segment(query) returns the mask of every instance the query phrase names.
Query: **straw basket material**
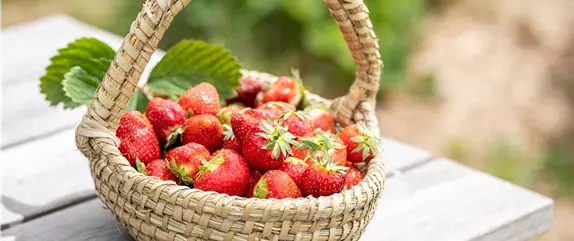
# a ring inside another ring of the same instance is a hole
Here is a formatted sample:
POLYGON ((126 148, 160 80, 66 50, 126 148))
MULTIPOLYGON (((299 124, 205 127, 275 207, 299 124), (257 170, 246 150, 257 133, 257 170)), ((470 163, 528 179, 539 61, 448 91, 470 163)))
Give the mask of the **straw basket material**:
MULTIPOLYGON (((364 181, 351 189, 331 196, 316 198, 311 197, 279 200, 250 199, 194 189, 143 175, 135 171, 118 150, 119 141, 114 134, 119 121, 145 67, 163 35, 175 17, 191 0, 148 0, 132 25, 129 33, 125 38, 93 100, 76 132, 76 144, 89 160, 97 195, 136 240, 357 240, 375 213, 376 201, 383 189, 385 175, 382 154, 377 154, 368 164, 358 167, 365 175, 364 181)), ((321 102, 331 107, 339 124, 344 126, 354 122, 363 124, 373 132, 378 134, 377 120, 374 114, 374 100, 378 87, 382 64, 375 35, 368 15, 368 10, 361 0, 324 0, 344 37, 358 67, 355 80, 347 95, 331 101, 307 93, 310 102, 321 102)), ((263 82, 266 87, 277 78, 270 75, 245 70, 244 75, 249 75, 263 82)))

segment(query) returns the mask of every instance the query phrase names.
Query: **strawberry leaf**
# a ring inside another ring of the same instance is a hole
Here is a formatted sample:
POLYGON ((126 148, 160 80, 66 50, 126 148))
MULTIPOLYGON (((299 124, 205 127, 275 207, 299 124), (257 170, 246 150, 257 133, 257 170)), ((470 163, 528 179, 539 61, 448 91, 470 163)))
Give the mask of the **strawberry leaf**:
POLYGON ((126 110, 127 111, 133 110, 137 110, 143 113, 146 111, 149 100, 143 91, 139 90, 135 90, 137 91, 134 91, 127 105, 126 110))
POLYGON ((214 85, 218 91, 221 100, 234 97, 236 95, 235 88, 239 86, 240 71, 241 67, 237 62, 230 52, 221 47, 213 45, 197 40, 184 40, 179 43, 169 50, 159 63, 154 67, 150 75, 147 85, 152 90, 166 94, 173 94, 180 95, 192 87, 202 82, 208 82, 214 85))
POLYGON ((115 55, 115 51, 105 43, 93 38, 82 38, 70 43, 66 48, 58 49, 58 55, 51 58, 51 64, 46 68, 46 72, 44 76, 40 78, 40 92, 44 94, 47 101, 53 106, 62 103, 64 108, 74 108, 90 102, 95 90, 92 86, 98 86, 109 67, 111 61, 115 55), (70 78, 76 78, 82 82, 69 83, 68 90, 70 91, 65 91, 63 83, 66 75, 72 68, 77 66, 83 70, 76 69, 74 73, 70 74, 70 78), (89 92, 90 99, 84 96, 89 92))

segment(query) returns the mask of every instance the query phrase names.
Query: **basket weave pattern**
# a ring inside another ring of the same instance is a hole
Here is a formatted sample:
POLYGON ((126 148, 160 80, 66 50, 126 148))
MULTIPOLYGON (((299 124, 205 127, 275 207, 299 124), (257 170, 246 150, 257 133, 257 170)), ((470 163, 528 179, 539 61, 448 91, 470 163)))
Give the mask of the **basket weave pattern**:
MULTIPOLYGON (((76 131, 76 145, 88 157, 97 195, 136 240, 195 240, 199 239, 216 240, 357 240, 375 213, 376 201, 383 189, 385 176, 382 153, 377 154, 367 165, 357 166, 366 177, 358 185, 349 190, 326 197, 271 200, 238 197, 179 186, 173 182, 145 176, 135 171, 118 150, 119 140, 115 136, 116 127, 147 63, 174 17, 188 4, 191 0, 148 0, 132 25, 101 84, 96 91, 92 102, 76 131)), ((358 67, 355 80, 348 94, 332 101, 324 99, 311 93, 306 93, 310 103, 321 103, 331 107, 338 123, 343 126, 353 122, 363 124, 374 133, 379 133, 377 120, 374 114, 374 100, 378 87, 382 64, 375 35, 368 17, 368 10, 361 0, 324 0, 344 37, 358 67)), ((244 75, 250 76, 269 86, 277 77, 253 71, 243 71, 244 75)))

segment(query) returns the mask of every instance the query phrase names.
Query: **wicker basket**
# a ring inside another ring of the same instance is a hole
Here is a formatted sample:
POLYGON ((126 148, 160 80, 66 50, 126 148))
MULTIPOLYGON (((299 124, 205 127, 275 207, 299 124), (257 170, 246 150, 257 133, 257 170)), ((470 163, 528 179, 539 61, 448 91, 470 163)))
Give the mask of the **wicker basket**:
MULTIPOLYGON (((311 197, 279 200, 250 199, 194 189, 143 175, 135 171, 118 150, 119 141, 114 134, 119 121, 145 67, 163 35, 175 16, 188 4, 190 0, 148 0, 132 25, 94 98, 76 132, 76 144, 89 160, 97 194, 106 206, 137 240, 296 240, 357 240, 373 216, 376 208, 376 201, 382 191, 385 177, 382 153, 377 154, 367 165, 358 166, 365 176, 361 183, 353 188, 331 196, 316 198, 311 197)), ((355 81, 346 96, 330 101, 308 93, 309 102, 321 102, 332 107, 337 122, 343 126, 353 122, 362 123, 375 133, 379 133, 374 112, 374 100, 378 87, 382 64, 378 50, 378 46, 368 15, 368 10, 361 0, 324 0, 344 37, 358 67, 355 81)), ((271 75, 244 71, 244 75, 249 75, 267 84, 277 79, 271 75)))

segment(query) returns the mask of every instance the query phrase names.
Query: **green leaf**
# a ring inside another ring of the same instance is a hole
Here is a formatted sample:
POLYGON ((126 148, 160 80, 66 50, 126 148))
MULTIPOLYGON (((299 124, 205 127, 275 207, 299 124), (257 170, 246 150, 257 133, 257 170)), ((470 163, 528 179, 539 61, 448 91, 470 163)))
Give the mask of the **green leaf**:
MULTIPOLYGON (((108 68, 110 62, 113 58, 115 54, 114 50, 106 44, 94 38, 81 38, 71 43, 65 48, 58 50, 58 55, 51 58, 51 63, 46 69, 46 73, 40 80, 40 92, 44 94, 47 101, 53 106, 63 103, 64 108, 74 108, 86 103, 86 99, 83 94, 76 96, 76 94, 67 94, 64 89, 63 82, 66 74, 75 66, 79 66, 85 73, 80 74, 77 72, 83 72, 78 70, 73 76, 80 79, 81 75, 83 80, 90 85, 79 84, 78 86, 70 87, 81 92, 88 91, 81 89, 75 89, 81 86, 91 86, 91 81, 96 80, 86 75, 94 76, 98 78, 100 82, 108 68), (77 102, 70 97, 70 95, 74 96, 81 102, 77 102)), ((90 95, 93 96, 93 90, 90 95)))
POLYGON ((211 45, 199 40, 184 40, 179 43, 169 50, 159 63, 154 67, 150 75, 147 85, 152 90, 166 94, 173 94, 180 95, 192 87, 202 82, 208 82, 214 85, 218 91, 221 100, 236 96, 235 88, 239 86, 240 71, 241 67, 237 62, 230 52, 219 46, 211 45))
POLYGON ((144 92, 140 90, 136 90, 132 95, 126 107, 126 111, 135 110, 137 110, 143 113, 147 110, 147 106, 150 100, 147 97, 144 92))
POLYGON ((93 98, 94 93, 99 85, 101 83, 102 79, 89 73, 81 67, 77 66, 71 68, 71 70, 64 75, 64 79, 62 83, 63 89, 66 96, 70 98, 73 102, 84 105, 89 105, 93 98))

